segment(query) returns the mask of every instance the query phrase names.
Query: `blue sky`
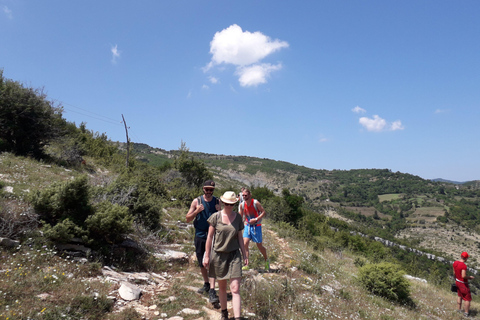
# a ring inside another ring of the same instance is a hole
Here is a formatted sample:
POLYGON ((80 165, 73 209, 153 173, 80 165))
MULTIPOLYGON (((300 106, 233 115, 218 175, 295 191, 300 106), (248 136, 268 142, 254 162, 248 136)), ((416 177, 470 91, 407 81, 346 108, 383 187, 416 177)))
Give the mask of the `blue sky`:
POLYGON ((243 155, 280 160, 319 169, 335 169, 386 168, 431 179, 438 178, 463 181, 480 179, 480 136, 480 1, 268 1, 108 1, 52 1, 0 0, 0 65, 6 77, 36 88, 43 87, 49 98, 63 104, 65 119, 79 124, 86 121, 88 129, 107 134, 112 140, 126 141, 121 115, 125 116, 131 140, 167 150, 177 149, 183 140, 192 151, 232 155, 243 155))

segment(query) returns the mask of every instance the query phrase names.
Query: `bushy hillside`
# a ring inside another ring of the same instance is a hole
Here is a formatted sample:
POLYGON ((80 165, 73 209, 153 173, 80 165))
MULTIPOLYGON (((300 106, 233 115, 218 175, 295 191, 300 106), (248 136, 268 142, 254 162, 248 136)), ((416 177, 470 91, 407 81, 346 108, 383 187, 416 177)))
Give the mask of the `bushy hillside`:
MULTIPOLYGON (((350 279, 353 290, 338 291, 335 302, 340 304, 342 299, 360 310, 350 317, 369 319, 388 319, 389 315, 370 317, 371 304, 382 304, 384 308, 394 308, 400 304, 402 309, 398 314, 415 314, 415 306, 422 305, 409 290, 409 285, 403 280, 403 272, 426 279, 443 292, 451 280, 451 266, 396 246, 388 247, 374 239, 379 237, 451 259, 457 253, 466 249, 478 257, 479 246, 476 223, 480 217, 480 191, 475 184, 456 185, 425 180, 415 176, 383 169, 335 170, 316 170, 276 160, 197 153, 190 152, 184 143, 175 151, 151 148, 144 144, 134 144, 131 158, 126 162, 126 144, 111 142, 106 135, 88 130, 85 124, 70 123, 61 117, 61 106, 54 106, 41 92, 5 78, 0 74, 0 216, 0 235, 11 248, 2 250, 3 263, 0 268, 4 277, 0 283, 0 292, 5 298, 0 304, 0 317, 58 319, 64 314, 71 318, 103 319, 112 316, 113 304, 106 296, 109 286, 97 285, 95 298, 76 287, 72 277, 86 277, 98 274, 101 267, 107 265, 125 271, 184 271, 188 266, 167 265, 154 255, 159 245, 192 243, 192 234, 178 228, 191 201, 200 194, 202 182, 213 177, 217 182, 216 196, 227 190, 239 190, 241 186, 250 186, 254 197, 260 200, 268 213, 267 224, 277 231, 276 242, 288 239, 309 250, 290 256, 292 271, 281 269, 284 274, 296 274, 299 278, 315 277, 313 284, 295 285, 292 292, 287 282, 271 282, 267 287, 271 294, 281 294, 268 303, 268 310, 261 306, 255 309, 256 314, 265 312, 264 319, 303 318, 302 303, 293 293, 308 294, 309 299, 316 299, 326 306, 328 299, 323 296, 324 288, 317 285, 322 277, 337 274, 322 267, 324 260, 349 255, 348 269, 342 269, 342 263, 331 262, 328 267, 345 270, 355 268, 355 276, 350 279), (41 290, 52 292, 57 296, 70 296, 75 302, 74 308, 68 298, 48 301, 48 312, 30 296, 26 297, 18 294, 40 280, 43 284, 41 290), (380 270, 393 278, 386 291, 381 289, 384 284, 371 283, 369 273, 380 270), (382 297, 358 306, 350 297, 361 292, 382 297), (27 126, 51 132, 32 139, 20 129, 27 126), (69 269, 71 277, 47 271, 49 262, 69 269), (70 257, 82 257, 86 266, 78 269, 70 266, 70 257), (270 308, 272 303, 283 304, 292 306, 280 312, 270 308), (21 316, 11 310, 14 304, 24 304, 21 316), (24 273, 22 269, 25 264, 36 266, 24 273), (49 128, 41 127, 45 121, 49 128)), ((324 318, 349 312, 342 309, 329 314, 310 308, 311 316, 320 315, 324 318)), ((136 320, 138 314, 117 316, 136 320)), ((477 280, 471 284, 475 293, 479 286, 477 280)), ((186 246, 183 250, 191 252, 193 248, 186 246)), ((254 290, 257 281, 249 283, 254 290)))

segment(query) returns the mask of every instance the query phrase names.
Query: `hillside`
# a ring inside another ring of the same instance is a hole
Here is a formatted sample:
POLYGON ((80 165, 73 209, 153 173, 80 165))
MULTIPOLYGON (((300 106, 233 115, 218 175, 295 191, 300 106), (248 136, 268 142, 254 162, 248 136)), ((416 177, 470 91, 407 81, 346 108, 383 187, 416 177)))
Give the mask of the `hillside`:
MULTIPOLYGON (((70 256, 59 256, 53 251, 35 243, 33 239, 14 250, 2 250, 0 291, 4 292, 25 291, 28 295, 13 295, 21 303, 16 306, 1 304, 0 319, 19 319, 31 313, 28 308, 36 312, 35 319, 79 319, 82 305, 97 313, 89 313, 90 319, 219 319, 219 311, 194 291, 202 284, 193 256, 191 224, 178 223, 184 220, 186 208, 166 207, 162 224, 169 231, 170 237, 156 240, 152 237, 142 238, 132 235, 148 247, 151 255, 162 254, 166 249, 188 253, 189 259, 172 260, 159 268, 141 273, 108 268, 70 256), (126 300, 120 295, 120 287, 126 283, 142 292, 140 299, 126 300), (32 281, 42 284, 35 286, 32 281)), ((420 279, 410 278, 412 305, 402 305, 368 293, 358 282, 358 270, 367 260, 345 248, 314 248, 297 238, 295 230, 277 225, 267 220, 266 225, 265 244, 272 260, 271 272, 265 273, 261 266, 261 255, 253 247, 251 261, 253 269, 244 273, 243 290, 243 307, 245 319, 402 319, 461 319, 460 315, 455 313, 455 296, 446 290, 420 279)), ((55 165, 48 165, 26 158, 4 154, 0 156, 1 179, 9 188, 5 196, 9 205, 20 204, 24 194, 46 187, 54 181, 67 181, 84 172, 55 165)), ((91 161, 93 169, 88 173, 91 183, 101 183, 112 178, 112 173, 91 161)), ((472 311, 475 315, 480 308, 477 302, 472 302, 472 311)))
MULTIPOLYGON (((403 241, 409 245, 428 252, 437 253, 453 259, 462 251, 472 252, 473 256, 471 262, 480 265, 480 237, 477 222, 480 217, 480 188, 477 181, 466 182, 461 185, 445 182, 435 182, 405 173, 393 172, 387 169, 362 169, 345 171, 341 170, 317 170, 280 161, 242 156, 231 156, 200 153, 192 153, 196 157, 203 160, 214 174, 219 185, 236 187, 245 186, 265 186, 278 195, 285 188, 305 199, 305 205, 313 210, 342 220, 359 227, 359 231, 397 241, 403 241), (472 212, 467 216, 463 212, 467 210, 472 212)), ((134 149, 139 159, 153 165, 161 165, 173 158, 179 151, 168 151, 143 144, 135 144, 134 149)))
MULTIPOLYGON (((0 319, 184 319, 216 319, 219 314, 192 291, 198 284, 198 270, 187 257, 193 252, 193 232, 191 224, 185 223, 185 215, 192 200, 199 195, 203 181, 214 178, 217 182, 216 197, 228 190, 238 191, 241 186, 249 186, 255 199, 259 199, 267 212, 265 239, 274 272, 261 272, 262 258, 256 249, 250 257, 252 272, 244 273, 244 310, 250 319, 331 319, 338 318, 367 319, 456 319, 452 309, 442 301, 450 301, 451 263, 460 251, 468 250, 472 256, 468 266, 476 266, 479 244, 480 195, 477 181, 460 185, 425 180, 413 175, 383 169, 333 170, 316 170, 276 160, 188 152, 184 143, 176 152, 152 148, 144 144, 133 144, 133 150, 125 150, 125 144, 111 142, 106 135, 88 130, 84 122, 78 126, 63 119, 61 107, 53 105, 40 90, 25 87, 17 82, 2 78, 0 73, 1 96, 0 157, 0 292, 0 319), (440 297, 441 306, 430 300, 432 291, 440 297), (419 287, 416 281, 427 282, 426 287, 419 287), (404 276, 404 272, 426 281, 404 276)), ((470 283, 476 301, 480 286, 480 280, 476 279, 470 283)))

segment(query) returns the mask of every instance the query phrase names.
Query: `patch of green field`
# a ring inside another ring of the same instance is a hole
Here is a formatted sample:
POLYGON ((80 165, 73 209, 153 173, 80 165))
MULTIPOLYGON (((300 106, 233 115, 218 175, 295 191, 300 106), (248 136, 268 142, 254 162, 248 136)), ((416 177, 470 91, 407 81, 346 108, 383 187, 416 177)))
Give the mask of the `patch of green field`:
POLYGON ((401 198, 401 194, 386 194, 382 195, 378 195, 379 201, 382 202, 387 201, 396 200, 401 198))

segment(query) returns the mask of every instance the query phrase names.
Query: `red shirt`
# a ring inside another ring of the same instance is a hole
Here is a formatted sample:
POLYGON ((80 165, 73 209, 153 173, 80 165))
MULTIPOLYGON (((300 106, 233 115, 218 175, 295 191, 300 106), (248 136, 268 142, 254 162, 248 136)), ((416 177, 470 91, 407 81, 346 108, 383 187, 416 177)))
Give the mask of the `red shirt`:
POLYGON ((465 263, 461 261, 458 260, 453 263, 453 267, 455 274, 456 280, 458 280, 463 282, 466 284, 468 284, 468 279, 463 279, 462 274, 462 270, 467 270, 467 267, 465 263))
MULTIPOLYGON (((245 201, 243 202, 244 206, 244 213, 248 221, 253 218, 257 218, 259 215, 255 208, 254 203, 254 199, 250 199, 249 204, 245 201)), ((261 223, 257 223, 256 226, 261 226, 261 223)))

